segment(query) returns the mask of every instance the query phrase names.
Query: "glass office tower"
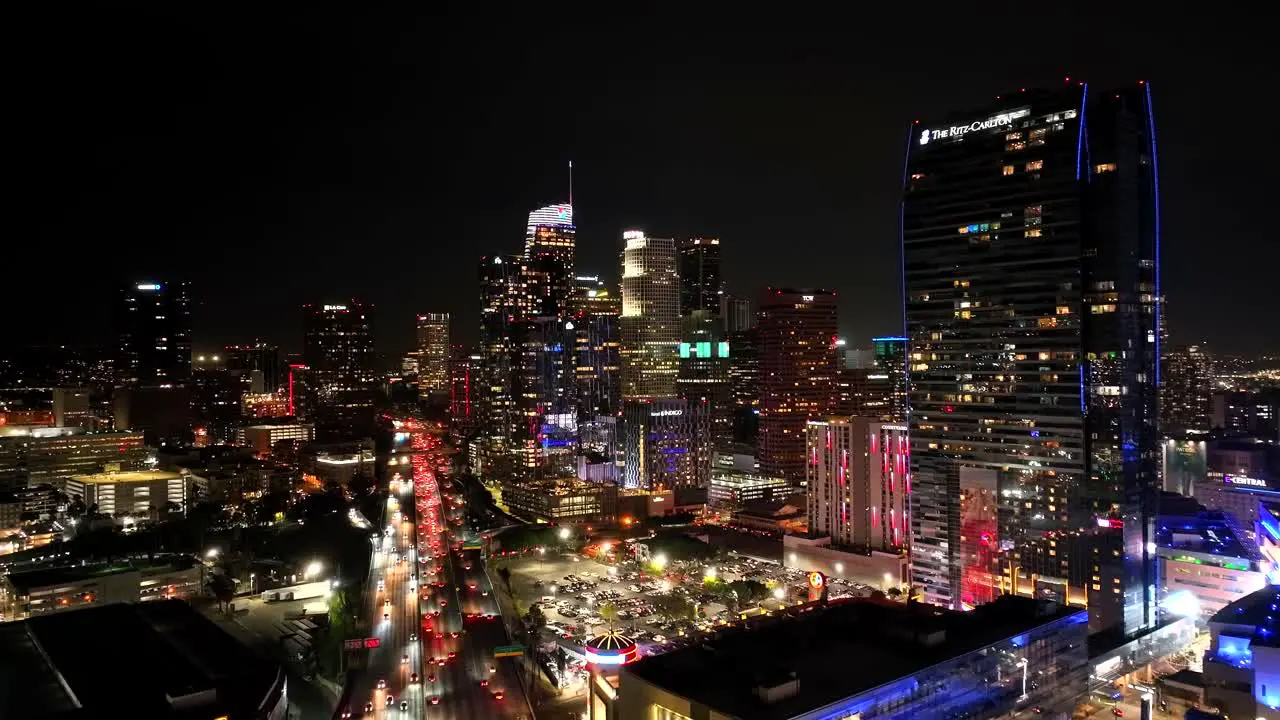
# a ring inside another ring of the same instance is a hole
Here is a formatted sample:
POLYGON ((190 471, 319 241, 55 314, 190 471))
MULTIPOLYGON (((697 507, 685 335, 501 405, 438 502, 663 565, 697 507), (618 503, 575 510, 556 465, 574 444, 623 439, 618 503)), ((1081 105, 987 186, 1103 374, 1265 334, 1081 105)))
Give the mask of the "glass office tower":
POLYGON ((916 123, 911 130, 904 180, 902 219, 913 495, 913 581, 927 601, 956 608, 990 601, 998 590, 992 569, 1002 554, 1017 553, 1019 544, 1058 530, 1090 528, 1105 551, 1109 584, 1090 587, 1091 630, 1137 631, 1154 623, 1155 575, 1153 521, 1157 511, 1158 263, 1159 224, 1155 134, 1147 85, 1097 93, 1085 84, 1069 84, 1058 90, 1022 92, 936 121, 916 123))
POLYGON ((624 231, 623 271, 621 284, 622 306, 620 325, 622 364, 622 399, 675 398, 678 367, 680 292, 675 240, 649 237, 639 230, 624 231))
POLYGON ((687 316, 696 311, 703 311, 715 318, 719 318, 724 287, 721 272, 720 240, 716 238, 691 237, 679 241, 680 310, 681 316, 687 316))

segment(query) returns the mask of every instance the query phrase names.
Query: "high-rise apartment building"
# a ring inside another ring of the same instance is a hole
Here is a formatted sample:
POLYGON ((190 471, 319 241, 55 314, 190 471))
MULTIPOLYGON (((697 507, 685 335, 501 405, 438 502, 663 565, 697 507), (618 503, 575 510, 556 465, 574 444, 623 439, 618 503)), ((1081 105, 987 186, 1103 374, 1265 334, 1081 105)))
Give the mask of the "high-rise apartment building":
POLYGON ((806 466, 809 529, 811 534, 831 537, 833 543, 865 550, 904 550, 910 545, 910 509, 909 446, 906 425, 882 422, 877 418, 855 417, 832 417, 808 422, 806 429, 809 461, 806 466))
POLYGON ((721 310, 720 303, 725 290, 721 272, 720 239, 695 237, 682 239, 679 243, 680 312, 683 317, 697 311, 703 311, 712 317, 718 318, 721 310))
POLYGON ((842 367, 837 370, 835 409, 836 414, 841 415, 879 418, 885 420, 895 420, 893 407, 893 384, 888 374, 875 369, 861 369, 842 367))
POLYGON ((478 425, 488 440, 499 442, 511 440, 515 435, 517 420, 514 381, 520 362, 519 345, 514 337, 515 327, 529 315, 530 301, 526 285, 528 278, 522 256, 500 256, 482 257, 479 267, 481 310, 481 324, 479 390, 475 395, 480 401, 478 425))
POLYGON ((303 360, 314 386, 319 407, 331 412, 335 418, 347 420, 362 416, 376 404, 378 379, 376 374, 373 332, 373 306, 353 299, 344 304, 304 304, 304 335, 303 360))
MULTIPOLYGON (((513 339, 517 344, 519 356, 514 377, 513 395, 517 417, 511 447, 520 454, 520 465, 530 474, 547 465, 553 456, 564 456, 572 446, 577 427, 577 394, 573 338, 574 326, 571 320, 539 315, 513 324, 513 339)), ((565 469, 561 468, 552 474, 562 473, 565 469)))
POLYGON ((647 237, 642 230, 629 230, 623 233, 622 314, 620 320, 622 363, 622 394, 624 399, 671 398, 676 396, 675 384, 678 370, 680 295, 676 248, 674 240, 647 237))
POLYGON ((1163 358, 1160 412, 1162 433, 1167 436, 1177 437, 1187 433, 1203 433, 1211 429, 1210 397, 1212 392, 1212 375, 1208 354, 1198 345, 1184 346, 1167 346, 1163 358))
POLYGON ((478 394, 482 389, 480 375, 482 365, 480 352, 460 346, 452 346, 451 351, 451 361, 449 367, 451 376, 449 409, 453 432, 457 434, 459 439, 469 438, 478 427, 480 418, 480 403, 478 394))
POLYGON ((591 422, 594 417, 615 416, 621 411, 621 364, 619 322, 622 307, 620 294, 612 293, 596 276, 580 276, 576 279, 577 287, 570 300, 569 313, 575 346, 575 368, 578 390, 578 405, 581 422, 591 422))
POLYGON ((833 410, 838 363, 835 345, 837 326, 836 293, 828 290, 767 288, 759 304, 759 369, 760 385, 758 457, 763 474, 786 478, 796 484, 805 479, 805 429, 807 421, 829 415, 833 410))
POLYGON ((735 441, 755 448, 758 438, 758 419, 760 395, 759 336, 757 327, 753 327, 729 333, 728 339, 731 350, 728 371, 731 398, 733 405, 733 437, 735 441))
POLYGON ((929 602, 958 609, 992 599, 992 576, 1001 555, 1050 532, 1088 528, 1107 543, 1118 540, 1124 551, 1111 557, 1122 583, 1089 599, 1091 629, 1140 630, 1155 622, 1156 577, 1154 522, 1158 503, 1156 393, 1159 386, 1157 156, 1148 86, 1096 92, 1082 83, 1054 91, 1020 92, 980 107, 912 127, 905 176, 902 231, 908 344, 913 527, 913 581, 929 602))
POLYGON ((422 395, 433 392, 442 393, 448 391, 450 384, 449 362, 450 358, 450 313, 425 313, 417 316, 418 386, 422 395))
POLYGON ((575 245, 576 239, 572 204, 558 204, 538 208, 530 213, 527 224, 524 256, 533 313, 542 316, 561 316, 565 311, 566 304, 574 288, 575 245))
POLYGON ((875 367, 879 374, 886 376, 889 387, 889 409, 886 417, 897 422, 905 422, 907 417, 907 379, 906 346, 907 338, 898 336, 872 338, 875 367))
POLYGON ((154 387, 186 384, 191 377, 191 352, 190 283, 145 281, 132 283, 122 287, 116 310, 117 351, 115 365, 116 385, 129 387, 154 387))

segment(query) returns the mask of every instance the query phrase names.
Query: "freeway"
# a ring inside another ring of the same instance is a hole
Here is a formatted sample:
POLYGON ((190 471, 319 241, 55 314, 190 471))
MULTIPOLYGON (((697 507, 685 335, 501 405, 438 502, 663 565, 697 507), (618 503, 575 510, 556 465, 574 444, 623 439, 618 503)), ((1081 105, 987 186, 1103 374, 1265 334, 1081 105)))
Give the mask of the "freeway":
POLYGON ((412 485, 397 474, 392 476, 384 516, 386 523, 381 532, 371 533, 371 561, 362 614, 370 630, 366 644, 377 644, 365 651, 365 669, 352 675, 347 710, 354 717, 387 718, 422 717, 424 701, 420 680, 422 665, 419 641, 419 612, 414 524, 416 514, 412 501, 412 485))
POLYGON ((425 584, 420 595, 422 610, 422 653, 426 675, 422 690, 427 699, 427 718, 467 719, 472 718, 531 718, 531 712, 519 681, 517 664, 510 658, 494 659, 494 650, 508 642, 494 592, 485 573, 479 549, 470 549, 463 528, 464 495, 455 489, 451 480, 436 475, 447 471, 448 463, 439 437, 426 427, 406 422, 412 433, 412 473, 418 518, 418 543, 420 572, 425 584))

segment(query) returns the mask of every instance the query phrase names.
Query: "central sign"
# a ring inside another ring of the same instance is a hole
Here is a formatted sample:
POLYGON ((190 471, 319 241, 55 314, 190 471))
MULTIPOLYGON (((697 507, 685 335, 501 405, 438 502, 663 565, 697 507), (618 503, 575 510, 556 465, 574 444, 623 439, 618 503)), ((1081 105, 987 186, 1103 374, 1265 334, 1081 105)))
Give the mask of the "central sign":
POLYGON ((1014 120, 1027 116, 1031 113, 1027 107, 1005 113, 998 114, 984 120, 978 120, 966 125, 955 125, 940 129, 923 129, 918 140, 920 145, 925 145, 932 141, 937 140, 959 137, 970 132, 994 129, 1011 125, 1014 120))
POLYGON ((1268 486, 1265 480, 1251 477, 1235 475, 1224 475, 1223 479, 1224 483, 1229 484, 1267 488, 1268 486))

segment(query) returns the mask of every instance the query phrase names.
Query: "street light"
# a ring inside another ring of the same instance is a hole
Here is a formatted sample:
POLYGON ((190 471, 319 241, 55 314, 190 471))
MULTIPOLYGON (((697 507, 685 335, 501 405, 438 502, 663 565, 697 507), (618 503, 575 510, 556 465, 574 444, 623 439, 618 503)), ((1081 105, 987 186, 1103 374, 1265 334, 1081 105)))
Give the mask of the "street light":
POLYGON ((786 593, 783 587, 780 586, 773 589, 773 596, 776 600, 781 601, 785 600, 786 593))
POLYGON ((667 563, 667 558, 665 554, 659 553, 653 557, 652 562, 655 567, 660 570, 664 569, 667 563))
POLYGON ((713 567, 707 567, 704 573, 704 581, 708 581, 716 579, 717 575, 717 570, 713 567))
POLYGON ((561 541, 566 541, 569 539, 571 532, 568 527, 561 527, 558 532, 558 536, 561 541))
POLYGON ((307 565, 304 571, 304 580, 313 578, 319 574, 322 569, 322 565, 318 560, 314 560, 307 565))
POLYGON ((217 557, 220 552, 218 548, 211 548, 206 551, 206 558, 211 560, 217 557))

